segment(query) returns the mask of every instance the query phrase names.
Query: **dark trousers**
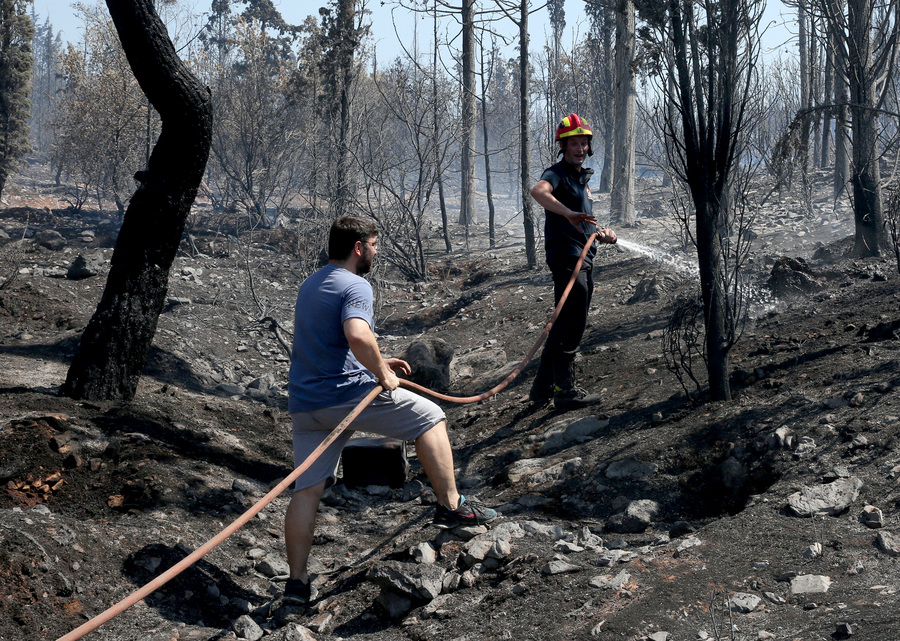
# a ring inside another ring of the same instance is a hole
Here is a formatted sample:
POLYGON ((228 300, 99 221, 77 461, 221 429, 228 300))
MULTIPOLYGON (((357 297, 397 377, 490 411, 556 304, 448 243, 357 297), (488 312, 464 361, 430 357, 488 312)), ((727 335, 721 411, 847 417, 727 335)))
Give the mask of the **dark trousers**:
MULTIPOLYGON (((561 389, 568 389, 574 386, 573 363, 576 351, 580 344, 587 324, 587 318, 594 287, 591 269, 582 267, 561 311, 550 331, 542 353, 538 370, 534 380, 530 394, 533 400, 543 399, 552 392, 554 385, 561 389)), ((554 280, 555 303, 558 304, 572 275, 578 257, 548 263, 554 280)))
MULTIPOLYGON (((582 267, 559 315, 549 333, 543 353, 542 359, 552 354, 550 361, 559 358, 571 360, 581 342, 586 326, 589 309, 594 287, 592 269, 582 267)), ((577 258, 573 257, 548 264, 553 275, 555 304, 558 304, 571 277, 577 258)))

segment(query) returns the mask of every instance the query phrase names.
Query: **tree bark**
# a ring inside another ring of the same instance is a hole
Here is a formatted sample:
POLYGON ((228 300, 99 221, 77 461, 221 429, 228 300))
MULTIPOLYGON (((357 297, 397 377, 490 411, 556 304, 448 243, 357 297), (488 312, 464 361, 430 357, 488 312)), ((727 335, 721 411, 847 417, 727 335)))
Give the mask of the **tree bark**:
POLYGON ((462 21, 462 113, 461 197, 459 223, 468 226, 474 219, 475 172, 475 122, 476 102, 475 79, 475 0, 463 0, 461 17, 462 21))
POLYGON ((872 65, 872 44, 870 33, 872 22, 873 5, 872 0, 849 0, 848 5, 849 34, 852 44, 849 48, 849 77, 853 139, 851 181, 853 196, 855 224, 855 242, 853 252, 855 256, 879 256, 887 245, 882 207, 879 160, 877 150, 877 134, 875 81, 872 65))
POLYGON ((528 54, 529 48, 528 18, 529 4, 528 0, 520 0, 519 39, 520 51, 519 66, 520 84, 519 88, 520 108, 519 122, 520 128, 520 180, 522 199, 524 232, 525 238, 527 267, 534 270, 537 266, 536 245, 534 222, 533 205, 530 194, 531 183, 530 168, 530 137, 529 122, 530 110, 529 91, 530 79, 528 54))
POLYGON ((618 0, 616 17, 616 76, 614 153, 613 180, 610 203, 611 220, 620 224, 633 225, 636 219, 634 204, 635 132, 635 117, 636 103, 634 62, 635 48, 635 8, 633 0, 618 0))
POLYGON ((141 184, 130 201, 112 258, 110 271, 101 301, 86 329, 62 390, 64 395, 92 400, 131 400, 134 396, 166 297, 169 272, 180 242, 186 219, 199 187, 209 154, 212 128, 212 107, 209 92, 178 57, 164 25, 153 8, 152 0, 107 0, 107 5, 133 72, 145 94, 161 116, 161 132, 150 158, 147 171, 139 174, 141 184))

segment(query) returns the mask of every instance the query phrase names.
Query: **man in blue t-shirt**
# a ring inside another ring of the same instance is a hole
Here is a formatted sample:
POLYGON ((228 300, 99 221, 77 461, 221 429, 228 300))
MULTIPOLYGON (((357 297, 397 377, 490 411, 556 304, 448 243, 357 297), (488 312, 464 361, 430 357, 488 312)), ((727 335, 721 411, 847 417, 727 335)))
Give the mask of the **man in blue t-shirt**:
MULTIPOLYGON (((444 412, 433 402, 399 387, 400 381, 395 371, 410 374, 410 364, 398 358, 382 358, 374 332, 373 291, 362 275, 370 271, 376 253, 377 227, 370 221, 348 216, 333 221, 329 238, 329 264, 308 277, 299 289, 295 310, 295 326, 289 382, 289 409, 292 421, 295 466, 299 466, 374 387, 380 384, 384 389, 350 425, 353 429, 415 442, 416 454, 430 481, 438 503, 432 524, 442 528, 484 523, 496 518, 497 512, 459 494, 455 482, 453 458, 444 412)), ((285 536, 290 576, 284 591, 283 602, 306 606, 311 596, 308 560, 313 539, 317 509, 324 490, 334 483, 341 451, 354 431, 345 430, 297 480, 285 518, 285 536)))
MULTIPOLYGON (((561 121, 555 133, 562 160, 547 169, 529 193, 545 210, 545 246, 546 260, 553 276, 555 299, 558 303, 572 275, 575 266, 589 236, 596 231, 600 242, 615 243, 618 237, 611 229, 597 229, 590 189, 587 183, 593 173, 592 169, 583 167, 584 162, 592 153, 591 145, 592 133, 587 123, 573 112, 561 121)), ((601 401, 599 394, 591 394, 576 385, 574 377, 574 358, 586 327, 589 308, 593 290, 592 263, 596 248, 590 247, 567 300, 548 336, 529 396, 533 403, 544 404, 552 398, 556 409, 565 410, 601 401)))

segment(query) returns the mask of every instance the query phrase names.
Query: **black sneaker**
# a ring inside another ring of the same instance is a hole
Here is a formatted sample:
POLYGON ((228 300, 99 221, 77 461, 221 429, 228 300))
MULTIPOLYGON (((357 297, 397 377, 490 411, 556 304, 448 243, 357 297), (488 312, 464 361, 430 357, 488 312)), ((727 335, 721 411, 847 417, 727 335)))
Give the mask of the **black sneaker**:
POLYGON ((442 529, 450 529, 460 526, 477 525, 487 523, 498 517, 497 511, 487 507, 475 500, 468 500, 461 494, 459 505, 454 511, 439 504, 436 509, 432 525, 442 529))
POLYGON ((565 389, 556 387, 553 399, 555 409, 566 411, 588 406, 602 402, 603 398, 601 393, 590 394, 585 390, 579 387, 573 387, 565 389))
POLYGON ((292 605, 304 607, 307 606, 311 598, 311 581, 304 582, 299 579, 288 579, 285 586, 282 597, 282 603, 288 605, 292 605))

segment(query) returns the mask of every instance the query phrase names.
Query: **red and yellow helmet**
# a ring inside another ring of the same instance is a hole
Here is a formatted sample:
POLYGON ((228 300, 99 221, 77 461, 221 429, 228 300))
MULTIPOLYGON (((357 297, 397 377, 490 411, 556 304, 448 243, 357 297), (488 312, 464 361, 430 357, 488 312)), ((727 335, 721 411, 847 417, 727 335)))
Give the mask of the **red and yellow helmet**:
POLYGON ((559 141, 565 138, 573 136, 584 135, 591 137, 593 135, 588 124, 580 117, 576 113, 571 113, 570 115, 562 119, 557 128, 555 140, 559 141))

